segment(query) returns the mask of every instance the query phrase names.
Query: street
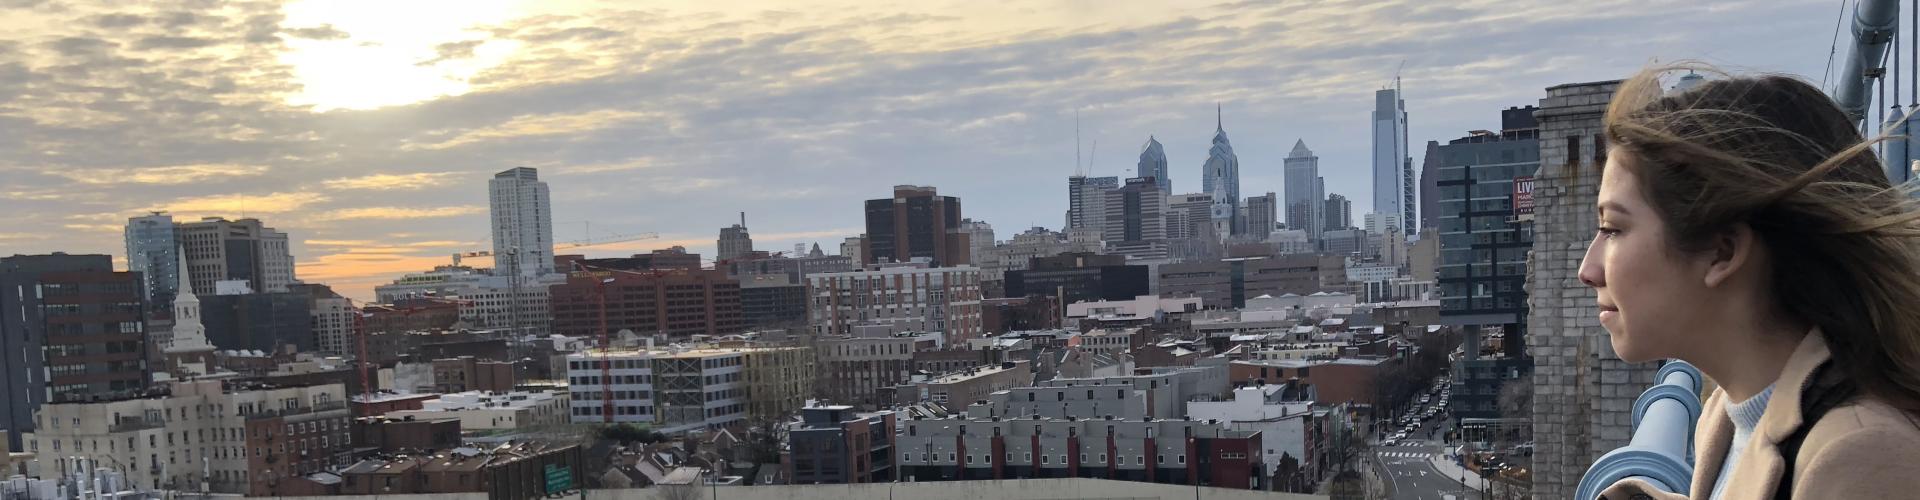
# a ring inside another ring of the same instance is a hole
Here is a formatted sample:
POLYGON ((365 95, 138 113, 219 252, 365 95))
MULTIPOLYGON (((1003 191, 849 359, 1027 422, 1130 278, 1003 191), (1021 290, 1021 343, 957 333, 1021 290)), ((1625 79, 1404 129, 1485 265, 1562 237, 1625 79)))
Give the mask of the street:
POLYGON ((1389 486, 1392 500, 1462 500, 1479 498, 1479 492, 1465 487, 1460 478, 1447 476, 1433 465, 1434 460, 1445 460, 1446 447, 1442 442, 1447 424, 1443 418, 1437 417, 1425 421, 1405 439, 1393 446, 1375 446, 1374 455, 1378 461, 1374 471, 1389 486))

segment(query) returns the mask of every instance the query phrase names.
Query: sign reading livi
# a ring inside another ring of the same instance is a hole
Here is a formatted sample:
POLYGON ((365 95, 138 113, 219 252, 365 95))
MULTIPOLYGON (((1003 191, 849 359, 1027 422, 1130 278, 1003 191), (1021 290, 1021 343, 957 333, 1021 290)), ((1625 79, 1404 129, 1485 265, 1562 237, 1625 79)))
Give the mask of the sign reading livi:
POLYGON ((1534 210, 1534 201, 1533 192, 1535 180, 1531 175, 1523 177, 1516 177, 1513 181, 1513 200, 1514 216, 1521 218, 1530 218, 1534 210))

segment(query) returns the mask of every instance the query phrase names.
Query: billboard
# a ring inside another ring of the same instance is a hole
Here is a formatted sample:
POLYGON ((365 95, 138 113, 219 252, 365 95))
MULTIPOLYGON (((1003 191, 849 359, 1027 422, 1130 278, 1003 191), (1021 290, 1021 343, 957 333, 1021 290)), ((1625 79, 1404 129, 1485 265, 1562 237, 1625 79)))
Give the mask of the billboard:
POLYGON ((1515 218, 1530 219, 1533 214, 1534 208, 1533 190, 1535 178, 1531 176, 1517 177, 1513 180, 1513 206, 1515 218))

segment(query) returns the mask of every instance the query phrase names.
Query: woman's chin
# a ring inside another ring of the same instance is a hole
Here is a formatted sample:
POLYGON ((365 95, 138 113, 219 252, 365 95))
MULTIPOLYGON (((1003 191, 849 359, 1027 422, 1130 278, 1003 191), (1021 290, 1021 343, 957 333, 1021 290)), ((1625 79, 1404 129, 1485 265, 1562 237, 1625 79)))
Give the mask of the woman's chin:
POLYGON ((1617 333, 1612 328, 1608 328, 1610 346, 1614 352, 1615 356, 1624 361, 1631 363, 1641 363, 1661 358, 1659 356, 1645 352, 1643 347, 1636 344, 1629 336, 1617 333))

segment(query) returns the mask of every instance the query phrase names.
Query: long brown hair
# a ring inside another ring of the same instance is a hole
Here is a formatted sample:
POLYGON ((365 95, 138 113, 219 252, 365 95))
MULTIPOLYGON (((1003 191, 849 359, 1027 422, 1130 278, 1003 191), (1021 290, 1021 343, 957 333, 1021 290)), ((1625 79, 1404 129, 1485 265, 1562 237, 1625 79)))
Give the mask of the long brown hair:
POLYGON ((1642 178, 1641 191, 1667 224, 1669 242, 1682 251, 1703 251, 1714 235, 1746 222, 1773 255, 1772 296, 1792 316, 1821 327, 1837 367, 1845 370, 1862 390, 1906 411, 1920 411, 1920 244, 1920 215, 1909 186, 1891 187, 1871 146, 1885 137, 1867 141, 1829 96, 1801 79, 1779 75, 1733 76, 1703 65, 1683 64, 1647 68, 1619 85, 1604 118, 1605 136, 1621 163, 1642 178), (1677 70, 1693 70, 1720 76, 1682 92, 1664 89, 1660 78, 1677 70))

